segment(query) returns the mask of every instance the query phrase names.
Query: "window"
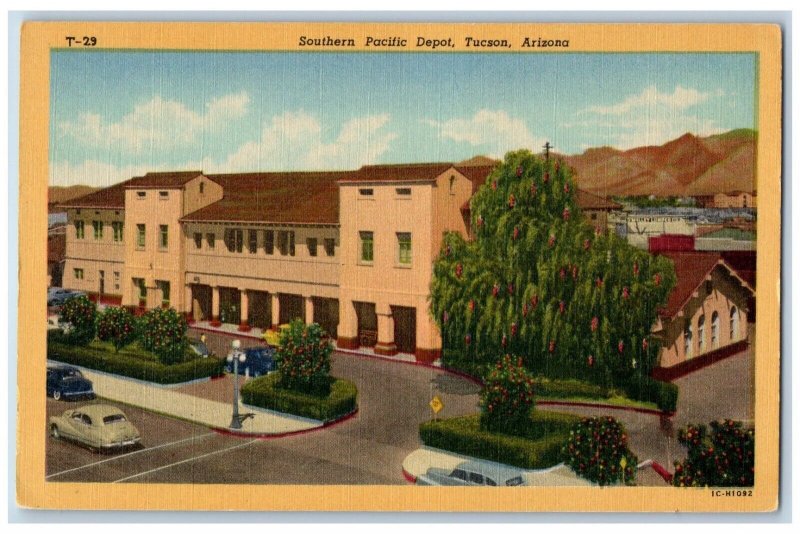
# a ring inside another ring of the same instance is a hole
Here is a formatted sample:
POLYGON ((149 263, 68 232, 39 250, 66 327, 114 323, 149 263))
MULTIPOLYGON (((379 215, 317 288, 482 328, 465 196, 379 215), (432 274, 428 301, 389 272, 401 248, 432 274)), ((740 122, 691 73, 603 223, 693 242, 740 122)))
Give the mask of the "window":
POLYGON ((410 197, 411 195, 411 188, 396 188, 396 191, 395 189, 397 195, 403 197, 410 197))
POLYGON ((138 296, 140 301, 146 300, 147 292, 145 284, 145 280, 142 278, 133 278, 132 280, 134 287, 138 292, 138 296))
POLYGON ((74 268, 74 278, 77 280, 83 280, 84 278, 84 269, 82 268, 74 268))
POLYGON ((198 232, 197 232, 193 234, 194 243, 196 249, 201 249, 202 247, 202 237, 203 239, 202 233, 198 232))
POLYGON ((461 480, 466 481, 468 480, 468 476, 466 472, 460 469, 456 469, 449 475, 453 478, 461 480))
POLYGON ((124 223, 119 221, 115 221, 117 222, 112 222, 113 238, 113 242, 121 242, 123 239, 123 235, 124 223))
POLYGON ((712 313, 711 328, 711 341, 712 349, 718 348, 719 344, 719 315, 716 311, 712 313))
POLYGON ((137 224, 137 249, 144 249, 146 241, 146 225, 142 224, 137 224))
POLYGON ((102 240, 103 236, 103 221, 92 221, 94 240, 102 240))
POLYGON ((705 315, 701 315, 698 320, 698 345, 699 353, 703 353, 705 350, 705 315))
POLYGON ((398 263, 401 265, 411 265, 412 261, 411 233, 397 233, 398 247, 398 263))
POLYGON ((361 242, 361 262, 369 263, 373 262, 374 253, 373 244, 374 244, 373 237, 373 232, 363 231, 359 233, 361 242))
POLYGON ((738 340, 739 336, 739 314, 736 306, 733 306, 730 311, 730 341, 732 342, 738 340))
POLYGON ((275 239, 275 235, 273 230, 265 230, 264 233, 264 245, 265 253, 269 255, 275 254, 274 253, 275 239))
POLYGON ((146 192, 144 191, 138 191, 137 193, 137 197, 138 199, 142 199, 146 198, 146 192))
POLYGON ((200 194, 204 194, 204 187, 205 183, 201 181, 199 185, 199 190, 200 194))
POLYGON ((278 247, 281 255, 286 255, 295 256, 295 231, 280 231, 278 234, 278 247))
POLYGON ((160 290, 162 297, 162 305, 168 306, 170 302, 170 283, 167 281, 156 280, 156 287, 160 290))
POLYGON ((226 246, 229 252, 236 252, 241 253, 243 250, 243 231, 240 229, 225 229, 225 240, 226 246))
POLYGON ((684 331, 684 347, 685 357, 688 358, 692 356, 693 350, 693 336, 691 324, 687 324, 687 325, 684 331))
POLYGON ((207 233, 206 236, 206 242, 209 249, 214 249, 215 247, 215 234, 213 233, 207 233))
POLYGON ((169 197, 169 193, 166 191, 160 191, 159 194, 159 198, 162 200, 167 200, 169 197))
POLYGON ((75 226, 76 235, 76 239, 84 239, 85 235, 85 224, 83 220, 76 220, 74 224, 75 226))
POLYGON ((317 255, 318 239, 316 238, 307 238, 307 245, 309 253, 309 256, 314 257, 318 256, 317 255))
POLYGON ((327 256, 331 257, 335 255, 335 238, 325 238, 324 241, 324 248, 327 256))
POLYGON ((363 197, 370 197, 374 196, 374 190, 371 188, 360 188, 359 191, 359 195, 363 197))
POLYGON ((258 235, 257 230, 252 230, 252 229, 248 231, 248 249, 251 254, 255 254, 257 252, 258 244, 258 235))
POLYGON ((162 250, 167 250, 169 246, 169 242, 168 225, 160 225, 159 230, 160 228, 159 235, 159 248, 162 250))
POLYGON ((455 195, 455 190, 454 186, 456 177, 454 176, 456 175, 451 175, 449 178, 449 192, 451 195, 455 195))
POLYGON ((114 284, 114 289, 119 291, 120 287, 120 272, 113 272, 114 284))
POLYGON ((481 474, 472 472, 469 472, 469 482, 479 485, 483 485, 484 479, 484 478, 481 474))

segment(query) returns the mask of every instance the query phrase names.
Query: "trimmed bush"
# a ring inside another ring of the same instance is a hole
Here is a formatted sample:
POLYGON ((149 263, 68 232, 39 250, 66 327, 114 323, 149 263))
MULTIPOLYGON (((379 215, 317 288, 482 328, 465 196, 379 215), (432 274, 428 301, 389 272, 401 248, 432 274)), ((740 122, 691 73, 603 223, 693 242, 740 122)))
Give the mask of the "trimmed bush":
POLYGON ((60 322, 69 324, 69 326, 65 341, 70 344, 80 346, 88 345, 95 338, 97 330, 97 311, 96 304, 91 302, 86 295, 82 296, 70 298, 64 302, 60 312, 60 322))
POLYGON ((186 357, 188 342, 186 336, 187 324, 184 316, 173 309, 155 308, 144 314, 140 320, 140 342, 143 348, 154 353, 162 364, 168 365, 184 361, 186 357))
POLYGON ((63 344, 53 341, 61 336, 53 335, 48 338, 47 354, 49 359, 61 362, 159 384, 175 384, 223 374, 224 360, 219 360, 215 358, 200 358, 177 364, 165 365, 156 361, 150 361, 93 347, 80 347, 63 344))
POLYGON ((349 381, 332 377, 326 377, 329 394, 324 396, 320 396, 283 388, 279 386, 281 380, 280 373, 276 372, 247 382, 241 389, 243 402, 250 405, 309 418, 326 422, 337 419, 356 410, 357 404, 357 390, 355 385, 349 381))
POLYGON ((112 343, 117 353, 122 348, 134 342, 137 336, 136 321, 134 317, 127 309, 119 307, 109 307, 98 317, 98 339, 112 343))
POLYGON ((275 359, 281 388, 294 390, 319 396, 326 396, 329 392, 328 387, 331 382, 328 380, 333 349, 331 342, 320 325, 314 323, 307 325, 297 318, 290 323, 288 328, 281 330, 275 359))
POLYGON ((638 458, 628 449, 626 433, 623 426, 612 417, 593 417, 581 419, 570 431, 568 443, 563 447, 564 462, 578 475, 602 486, 614 484, 621 481, 627 484, 634 484, 638 458), (622 466, 623 460, 626 465, 622 466))
POLYGON ((741 422, 729 420, 710 422, 710 435, 705 425, 690 425, 679 433, 678 442, 687 448, 688 456, 681 462, 675 462, 675 472, 672 484, 676 486, 742 487, 752 487, 754 483, 754 458, 755 432, 753 428, 744 428, 741 422))
POLYGON ((420 437, 425 445, 465 455, 528 469, 540 469, 554 466, 562 461, 561 450, 569 436, 568 431, 569 427, 581 418, 572 415, 536 411, 531 418, 529 435, 537 437, 533 439, 505 434, 489 432, 481 429, 478 415, 471 415, 423 423, 420 427, 420 437))
POLYGON ((486 377, 485 384, 480 396, 481 416, 481 429, 515 435, 522 435, 525 431, 525 427, 530 424, 531 411, 534 407, 534 398, 533 377, 526 371, 521 358, 513 359, 509 355, 505 355, 490 370, 486 377))
POLYGON ((575 397, 591 399, 607 399, 610 395, 610 391, 606 388, 599 385, 577 380, 551 380, 544 377, 538 377, 534 379, 534 386, 535 392, 538 397, 558 398, 566 398, 575 397))
POLYGON ((678 387, 674 384, 667 382, 662 382, 649 377, 640 377, 631 380, 626 384, 624 389, 626 396, 635 400, 654 403, 661 411, 673 413, 676 411, 678 395, 678 387))

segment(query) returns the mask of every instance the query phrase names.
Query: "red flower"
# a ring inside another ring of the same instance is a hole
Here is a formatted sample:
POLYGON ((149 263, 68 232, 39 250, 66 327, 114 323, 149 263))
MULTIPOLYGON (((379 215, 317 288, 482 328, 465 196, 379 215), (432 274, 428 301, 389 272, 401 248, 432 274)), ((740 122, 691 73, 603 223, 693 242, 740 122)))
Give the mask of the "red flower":
POLYGON ((447 323, 449 318, 449 313, 448 315, 447 311, 444 311, 442 316, 443 318, 443 323, 447 323))
POLYGON ((534 294, 531 298, 531 304, 534 310, 538 305, 538 295, 536 295, 534 294))
POLYGON ((532 183, 530 188, 531 196, 535 196, 537 192, 537 187, 535 183, 532 183))
POLYGON ((458 263, 456 266, 455 271, 456 277, 460 279, 463 273, 463 267, 461 263, 458 263))
POLYGON ((468 347, 471 343, 471 339, 472 340, 471 336, 468 332, 465 336, 465 343, 468 347))
POLYGON ((642 348, 643 350, 647 350, 648 346, 648 342, 647 338, 643 338, 642 343, 642 348))
POLYGON ((474 311, 475 307, 475 303, 474 300, 471 299, 468 304, 468 307, 470 311, 474 311))
POLYGON ((599 325, 599 320, 596 316, 592 318, 590 326, 592 332, 596 331, 599 325))
POLYGON ((635 276, 638 276, 640 271, 638 262, 634 262, 633 268, 633 272, 635 276))
POLYGON ((654 275, 654 282, 656 286, 660 286, 660 285, 662 278, 659 272, 654 275))
POLYGON ((504 334, 503 334, 501 342, 501 343, 504 348, 507 344, 507 336, 504 334))
POLYGON ((549 247, 553 247, 555 243, 556 238, 555 237, 552 233, 549 237, 548 244, 549 247))
POLYGON ((598 288, 602 287, 603 283, 603 280, 599 277, 597 277, 595 283, 597 288, 598 288))
POLYGON ((585 239, 583 244, 584 250, 589 250, 590 246, 590 241, 589 239, 585 239))
POLYGON ((570 209, 565 207, 562 212, 562 217, 564 221, 565 221, 569 220, 570 216, 570 209))
POLYGON ((491 186, 493 191, 496 191, 497 189, 497 182, 496 180, 492 182, 491 186))
POLYGON ((482 216, 483 215, 479 215, 477 219, 477 223, 478 227, 482 227, 484 224, 484 220, 482 216))
POLYGON ((508 284, 507 290, 509 294, 509 295, 513 295, 513 286, 512 284, 508 284))
POLYGON ((527 303, 524 303, 522 309, 523 318, 524 317, 526 317, 528 313, 528 307, 527 303))
POLYGON ((617 347, 620 354, 623 353, 624 349, 624 342, 621 340, 620 340, 617 347))
POLYGON ((562 280, 565 278, 566 274, 565 269, 562 267, 559 272, 559 275, 562 280))
POLYGON ((510 328, 511 334, 512 336, 516 336, 518 328, 516 322, 515 322, 511 324, 511 330, 510 328))
POLYGON ((548 349, 550 353, 554 352, 555 346, 555 341, 551 339, 549 342, 548 349))
POLYGON ((589 355, 587 359, 587 362, 589 367, 593 366, 594 361, 594 357, 591 355, 589 355))
POLYGON ((523 168, 520 166, 519 165, 516 169, 516 176, 519 177, 523 174, 523 168))
POLYGON ((494 284, 493 288, 492 289, 492 295, 495 297, 497 297, 499 293, 499 288, 498 284, 494 284))
POLYGON ((450 245, 447 245, 445 250, 445 254, 446 256, 450 256, 452 251, 450 245))
POLYGON ((565 311, 565 303, 564 301, 560 301, 559 304, 559 311, 562 315, 565 311))
POLYGON ((578 268, 576 264, 575 266, 572 267, 572 275, 573 279, 577 279, 578 272, 578 268))
POLYGON ((624 288, 623 286, 622 295, 623 299, 625 299, 629 298, 630 294, 629 293, 629 289, 626 285, 624 288))
POLYGON ((550 175, 549 177, 549 172, 545 172, 543 178, 543 182, 546 183, 549 181, 550 175))
POLYGON ((514 208, 516 203, 516 199, 513 193, 509 195, 508 204, 509 208, 513 209, 514 208))
POLYGON ((565 193, 569 193, 570 189, 569 184, 567 183, 565 183, 563 188, 564 192, 565 193))
POLYGON ((513 230, 513 232, 512 236, 514 240, 517 240, 520 232, 518 227, 516 225, 513 230))

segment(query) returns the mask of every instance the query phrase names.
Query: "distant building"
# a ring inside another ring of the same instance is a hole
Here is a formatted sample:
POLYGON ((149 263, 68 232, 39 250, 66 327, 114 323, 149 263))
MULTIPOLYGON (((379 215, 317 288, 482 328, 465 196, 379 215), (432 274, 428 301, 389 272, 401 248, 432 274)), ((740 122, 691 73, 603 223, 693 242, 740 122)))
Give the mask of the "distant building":
POLYGON ((54 227, 49 230, 47 245, 48 275, 48 287, 61 287, 63 279, 66 245, 66 235, 65 228, 62 224, 60 227, 54 227))
POLYGON ((756 208, 756 203, 757 197, 755 192, 734 191, 727 193, 719 193, 712 195, 703 195, 694 197, 700 207, 711 208, 756 208))

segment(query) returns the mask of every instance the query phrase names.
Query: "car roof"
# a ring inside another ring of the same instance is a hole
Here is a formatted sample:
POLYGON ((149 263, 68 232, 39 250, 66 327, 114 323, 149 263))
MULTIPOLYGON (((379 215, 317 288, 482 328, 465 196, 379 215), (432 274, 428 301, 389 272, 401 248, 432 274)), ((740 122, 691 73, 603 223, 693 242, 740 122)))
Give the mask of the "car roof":
POLYGON ((458 464, 454 469, 459 469, 470 472, 482 474, 498 482, 504 482, 514 477, 521 476, 522 470, 514 469, 503 465, 490 462, 482 462, 470 460, 458 464))
POLYGON ((76 411, 84 413, 95 419, 100 420, 110 415, 125 414, 121 410, 113 406, 101 404, 94 404, 90 405, 87 405, 73 411, 76 411))
POLYGON ((48 364, 47 369, 50 370, 72 370, 77 371, 80 370, 76 367, 70 365, 64 364, 48 364))

